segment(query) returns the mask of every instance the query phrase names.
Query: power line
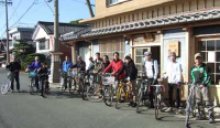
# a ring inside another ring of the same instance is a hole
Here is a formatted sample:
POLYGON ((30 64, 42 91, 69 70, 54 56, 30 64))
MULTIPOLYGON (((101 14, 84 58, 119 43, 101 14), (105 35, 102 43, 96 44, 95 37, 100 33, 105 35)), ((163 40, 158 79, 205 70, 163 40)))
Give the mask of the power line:
POLYGON ((12 12, 10 17, 9 18, 9 22, 15 14, 16 14, 17 10, 20 6, 22 2, 22 0, 19 0, 18 4, 17 5, 14 9, 13 12, 12 12))
POLYGON ((50 10, 54 15, 54 12, 52 8, 49 4, 47 0, 44 0, 44 2, 46 5, 50 10))
POLYGON ((32 7, 36 4, 34 0, 33 2, 26 10, 18 19, 15 23, 10 26, 10 28, 15 26, 26 14, 30 11, 32 7))
MULTIPOLYGON (((72 0, 72 1, 84 4, 86 5, 87 3, 80 0, 72 0)), ((95 5, 93 4, 90 5, 93 7, 95 7, 95 5)))

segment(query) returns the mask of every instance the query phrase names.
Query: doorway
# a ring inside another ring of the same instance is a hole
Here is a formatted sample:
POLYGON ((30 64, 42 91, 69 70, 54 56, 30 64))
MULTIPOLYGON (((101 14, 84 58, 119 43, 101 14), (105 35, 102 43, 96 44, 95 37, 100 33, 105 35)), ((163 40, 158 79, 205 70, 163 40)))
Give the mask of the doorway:
POLYGON ((152 54, 153 59, 157 60, 159 65, 160 65, 160 60, 161 62, 160 57, 160 46, 148 46, 144 47, 134 47, 134 55, 133 53, 134 62, 139 72, 139 73, 143 72, 143 67, 144 57, 144 53, 147 52, 151 52, 152 54))

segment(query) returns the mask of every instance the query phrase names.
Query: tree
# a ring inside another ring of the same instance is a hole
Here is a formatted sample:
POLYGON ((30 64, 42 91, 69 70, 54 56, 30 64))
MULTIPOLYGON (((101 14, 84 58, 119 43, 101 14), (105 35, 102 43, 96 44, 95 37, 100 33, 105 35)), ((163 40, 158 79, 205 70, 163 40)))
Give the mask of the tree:
POLYGON ((25 60, 25 58, 30 54, 31 54, 35 53, 35 49, 33 45, 27 43, 21 42, 20 43, 14 44, 14 48, 12 52, 13 52, 15 59, 21 63, 23 69, 25 65, 22 65, 26 63, 25 60))
POLYGON ((78 25, 80 20, 81 20, 83 19, 79 19, 75 20, 69 22, 74 25, 78 25))

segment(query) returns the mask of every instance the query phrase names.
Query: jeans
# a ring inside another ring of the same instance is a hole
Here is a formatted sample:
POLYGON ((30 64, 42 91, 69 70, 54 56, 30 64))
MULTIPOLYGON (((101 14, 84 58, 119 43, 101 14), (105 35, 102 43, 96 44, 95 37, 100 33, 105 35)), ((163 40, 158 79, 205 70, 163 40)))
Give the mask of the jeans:
POLYGON ((70 89, 72 85, 71 81, 72 82, 70 79, 70 78, 66 72, 64 72, 63 75, 63 81, 64 79, 63 84, 64 88, 67 89, 67 86, 68 84, 70 89))
POLYGON ((39 89, 39 78, 37 76, 34 78, 35 84, 36 89, 37 88, 38 91, 39 89))
POLYGON ((180 88, 176 86, 178 85, 176 84, 169 84, 171 83, 168 84, 169 90, 168 89, 169 97, 169 103, 170 107, 175 107, 173 106, 177 107, 178 109, 180 106, 180 88), (173 99, 173 93, 174 89, 176 92, 176 99, 177 103, 176 106, 175 106, 175 102, 173 99))
POLYGON ((19 72, 12 72, 11 75, 11 89, 14 90, 14 79, 16 82, 16 87, 18 91, 20 90, 20 86, 19 77, 19 72))
MULTIPOLYGON (((154 95, 155 87, 149 85, 153 85, 152 84, 154 80, 153 78, 149 78, 148 81, 148 86, 149 84, 148 89, 149 94, 148 92, 148 94, 151 105, 152 108, 154 105, 154 101, 153 103, 154 99, 154 95)), ((156 84, 156 83, 155 82, 155 84, 156 84)))

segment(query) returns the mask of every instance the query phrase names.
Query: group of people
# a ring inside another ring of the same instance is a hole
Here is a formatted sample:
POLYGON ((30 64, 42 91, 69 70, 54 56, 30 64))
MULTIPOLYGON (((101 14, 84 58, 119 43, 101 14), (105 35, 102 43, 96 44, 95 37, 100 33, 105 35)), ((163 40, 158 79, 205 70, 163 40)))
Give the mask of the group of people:
MULTIPOLYGON (((64 86, 67 90, 67 79, 68 71, 76 67, 78 73, 99 74, 111 73, 111 75, 116 77, 117 80, 122 80, 120 79, 128 78, 132 84, 133 99, 130 104, 131 106, 136 107, 136 101, 137 89, 136 80, 138 73, 138 71, 134 63, 134 62, 130 56, 125 56, 124 61, 119 58, 119 52, 114 52, 113 55, 113 59, 110 63, 109 56, 105 55, 101 57, 100 53, 96 53, 95 60, 91 57, 89 58, 90 64, 86 70, 86 64, 84 60, 79 55, 75 64, 74 65, 67 55, 65 60, 62 64, 62 71, 64 78, 64 86)), ((165 71, 164 75, 168 81, 168 92, 169 104, 170 108, 174 107, 178 108, 181 106, 180 93, 181 83, 183 83, 182 78, 182 71, 181 64, 177 62, 177 57, 174 51, 169 54, 169 60, 165 68, 164 66, 165 71), (173 97, 173 91, 175 90, 176 94, 176 105, 173 97)), ((194 57, 194 64, 190 72, 191 80, 191 84, 198 86, 196 93, 196 102, 201 103, 202 98, 206 104, 209 105, 208 91, 208 87, 210 79, 207 66, 202 62, 202 55, 198 52, 194 57)), ((152 58, 152 52, 145 52, 143 62, 143 73, 152 86, 158 83, 158 79, 160 76, 159 65, 157 60, 152 58)), ((11 73, 11 89, 14 90, 14 79, 17 84, 17 89, 19 92, 20 88, 19 77, 19 72, 21 68, 20 64, 16 61, 12 61, 7 67, 11 73)), ((35 60, 27 68, 32 71, 36 71, 41 74, 42 73, 47 73, 48 71, 46 63, 41 63, 38 57, 35 57, 35 60)), ((153 99, 153 93, 154 92, 150 91, 149 94, 151 105, 150 107, 154 108, 153 99)), ((35 85, 39 90, 39 81, 37 77, 35 81, 35 85)), ((101 84, 100 78, 97 78, 98 82, 101 84)), ((154 89, 152 88, 149 89, 152 90, 154 89)))
MULTIPOLYGON (((20 79, 19 75, 21 70, 21 64, 14 58, 6 67, 10 72, 11 88, 13 93, 14 91, 14 81, 16 82, 16 86, 17 92, 20 92, 20 79)), ((26 70, 26 72, 36 72, 36 74, 40 76, 44 74, 49 74, 49 72, 48 67, 46 63, 41 63, 38 56, 36 56, 33 62, 29 65, 28 66, 26 70)), ((39 81, 40 82, 44 82, 38 79, 48 79, 48 75, 46 75, 46 78, 38 77, 36 75, 35 79, 35 83, 34 84, 38 91, 41 91, 41 94, 44 98, 45 96, 43 90, 43 86, 41 87, 39 87, 39 81)), ((42 85, 45 83, 41 83, 40 85, 42 85)))

